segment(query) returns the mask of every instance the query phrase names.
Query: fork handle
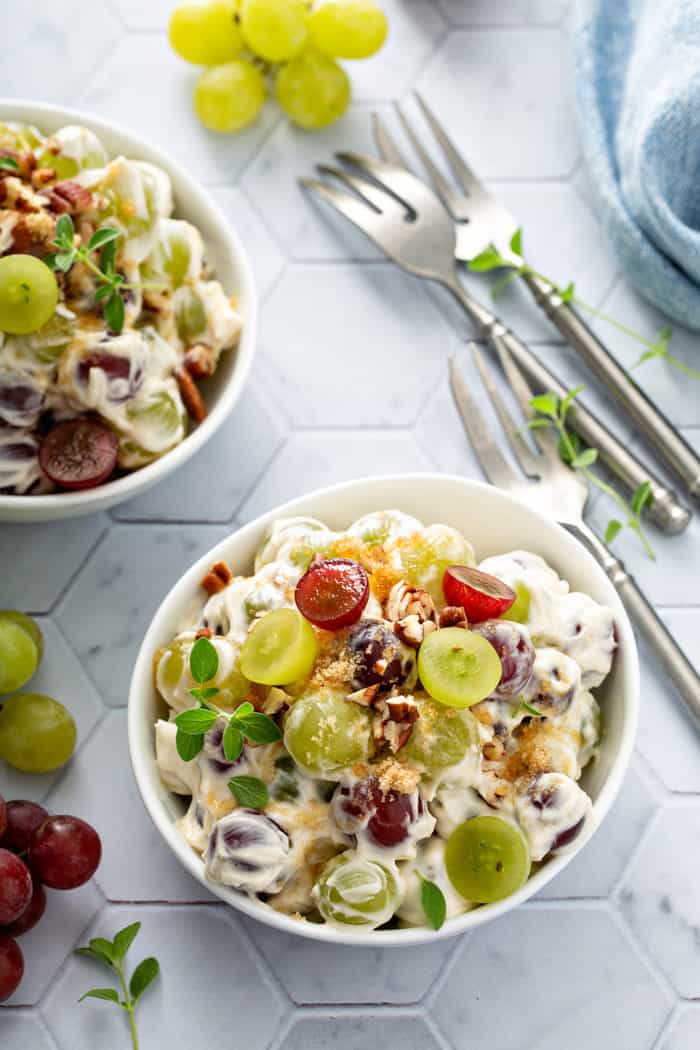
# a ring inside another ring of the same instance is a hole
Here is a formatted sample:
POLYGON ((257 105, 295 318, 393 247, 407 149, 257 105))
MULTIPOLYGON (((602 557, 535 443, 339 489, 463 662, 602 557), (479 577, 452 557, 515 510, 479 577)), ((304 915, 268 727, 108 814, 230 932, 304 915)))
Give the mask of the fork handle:
POLYGON ((569 304, 564 302, 555 288, 546 281, 524 273, 522 277, 537 302, 558 330, 587 363, 589 367, 610 394, 620 403, 641 433, 673 472, 683 483, 689 494, 695 499, 700 500, 700 458, 657 406, 652 402, 569 304))
POLYGON ((695 669, 623 564, 588 526, 569 525, 563 523, 594 555, 613 584, 630 616, 640 630, 649 649, 668 678, 674 685, 696 725, 700 730, 700 676, 695 669))

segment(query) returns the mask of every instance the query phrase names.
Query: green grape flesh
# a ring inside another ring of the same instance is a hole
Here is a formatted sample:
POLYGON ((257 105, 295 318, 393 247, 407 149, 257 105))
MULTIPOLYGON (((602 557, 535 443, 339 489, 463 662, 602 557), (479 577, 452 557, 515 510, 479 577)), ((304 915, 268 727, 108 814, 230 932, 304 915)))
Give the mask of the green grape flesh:
POLYGON ((445 863, 448 876, 455 889, 466 899, 472 902, 486 904, 508 897, 521 888, 527 879, 530 868, 529 851, 523 835, 517 827, 499 817, 493 816, 474 817, 456 828, 448 840, 445 851, 445 863))
POLYGON ((317 654, 317 641, 312 627, 296 609, 284 608, 271 611, 254 622, 241 649, 240 664, 242 673, 251 681, 267 685, 285 685, 304 677, 311 671, 317 654))
POLYGON ((482 636, 459 627, 451 627, 435 631, 425 637, 418 654, 418 669, 420 678, 427 692, 436 700, 451 707, 462 708, 469 707, 489 696, 497 686, 502 676, 501 660, 492 645, 482 636))
POLYGON ((370 718, 366 710, 339 697, 309 696, 296 700, 286 718, 284 737, 285 746, 298 765, 313 776, 334 777, 361 761, 366 761, 372 749, 370 718))
POLYGON ((240 130, 254 121, 263 107, 266 96, 266 86, 262 72, 249 61, 239 59, 206 70, 199 79, 195 87, 194 102, 197 115, 206 128, 214 132, 225 133, 240 130))
POLYGON ((334 122, 347 110, 351 95, 350 83, 346 73, 334 60, 325 55, 310 50, 280 68, 276 78, 275 89, 277 101, 293 122, 306 129, 314 129, 324 127, 334 122))
POLYGON ((17 254, 0 257, 0 330, 12 335, 26 335, 37 330, 49 321, 55 310, 58 299, 58 288, 54 275, 44 263, 30 255, 17 254))
POLYGON ((514 622, 523 623, 527 623, 529 616, 531 600, 530 592, 526 585, 522 582, 518 582, 513 586, 516 594, 516 599, 512 606, 500 617, 514 622))
POLYGON ((5 702, 0 714, 0 757, 13 767, 27 773, 46 773, 58 768, 67 762, 74 750, 77 736, 75 723, 70 714, 61 703, 43 694, 27 693, 15 695, 5 702))

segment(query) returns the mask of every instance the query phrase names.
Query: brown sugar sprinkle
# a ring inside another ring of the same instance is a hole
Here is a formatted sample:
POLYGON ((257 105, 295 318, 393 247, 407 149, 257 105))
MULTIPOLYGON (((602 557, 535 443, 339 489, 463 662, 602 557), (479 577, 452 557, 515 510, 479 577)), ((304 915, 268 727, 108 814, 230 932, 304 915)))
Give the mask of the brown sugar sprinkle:
POLYGON ((373 768, 373 772, 377 779, 381 790, 385 794, 392 790, 402 794, 409 794, 415 790, 421 778, 420 772, 410 765, 399 762, 392 758, 386 758, 373 768))
POLYGON ((207 408, 197 387, 189 372, 182 368, 175 368, 174 373, 184 405, 189 415, 195 422, 200 423, 207 417, 207 408))
POLYGON ((195 637, 198 639, 203 638, 210 639, 213 635, 211 628, 205 627, 201 627, 197 632, 195 637))
POLYGON ((552 771, 552 755, 547 745, 548 739, 551 735, 550 730, 534 722, 528 725, 522 726, 518 734, 519 747, 508 759, 502 772, 503 776, 511 782, 524 775, 548 772, 552 771))
POLYGON ((214 564, 202 580, 201 585, 207 592, 210 596, 223 590, 233 579, 233 574, 227 564, 223 561, 219 561, 214 564))
POLYGON ((319 652, 314 667, 310 682, 320 687, 339 688, 347 688, 354 677, 356 666, 355 657, 348 649, 346 643, 348 634, 347 630, 331 632, 321 630, 316 633, 319 646, 319 652))

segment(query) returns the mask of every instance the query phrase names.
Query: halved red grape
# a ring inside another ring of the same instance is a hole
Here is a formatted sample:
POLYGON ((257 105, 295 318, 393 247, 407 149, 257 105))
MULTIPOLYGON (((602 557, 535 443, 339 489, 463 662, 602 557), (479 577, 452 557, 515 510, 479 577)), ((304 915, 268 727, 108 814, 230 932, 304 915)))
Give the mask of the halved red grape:
POLYGON ((336 630, 354 623, 359 620, 369 598, 369 580, 366 572, 360 564, 350 559, 331 558, 314 561, 298 582, 295 593, 295 602, 303 616, 315 626, 329 630, 336 630))
POLYGON ((471 567, 457 565, 448 567, 443 575, 443 592, 448 605, 463 607, 469 623, 479 623, 485 620, 498 618, 512 606, 516 599, 516 593, 509 587, 496 577, 471 567))
POLYGON ((7 820, 6 830, 0 841, 0 846, 14 853, 21 854, 26 851, 35 832, 49 818, 49 813, 40 805, 31 801, 18 799, 10 801, 6 804, 7 820))
POLYGON ((17 855, 5 849, 0 849, 0 927, 15 921, 25 910, 29 904, 32 894, 32 883, 30 873, 27 867, 17 855))
POLYGON ((5 833, 7 826, 7 807, 4 798, 0 794, 0 841, 5 833))
POLYGON ((341 830, 349 834, 357 834, 364 831, 371 843, 388 848, 396 846, 409 836, 411 827, 424 811, 424 804, 418 793, 404 794, 391 790, 383 792, 376 778, 371 777, 349 785, 342 785, 337 789, 333 803, 336 821, 341 830))
POLYGON ((46 906, 46 894, 44 888, 40 882, 34 879, 32 886, 32 895, 26 908, 16 920, 3 928, 2 933, 12 937, 19 937, 26 933, 36 925, 43 916, 46 906))
POLYGON ((475 632, 480 634, 490 642, 500 658, 502 667, 502 675, 493 695, 499 698, 512 698, 521 692, 531 677, 536 653, 527 629, 517 623, 506 620, 488 620, 474 627, 475 632))
POLYGON ((46 885, 54 889, 65 890, 77 888, 87 882, 98 868, 101 857, 101 841, 96 831, 86 822, 79 818, 65 815, 58 815, 49 818, 34 835, 29 849, 28 860, 32 873, 46 885))
POLYGON ((90 417, 80 417, 56 425, 46 434, 41 443, 39 453, 40 466, 49 479, 62 488, 76 490, 94 487, 107 480, 116 467, 119 443, 117 436, 112 430, 90 417))
POLYGON ((82 357, 77 366, 76 372, 78 380, 83 384, 88 385, 91 370, 98 369, 105 373, 107 380, 107 396, 112 401, 118 402, 126 400, 134 395, 143 382, 143 370, 140 365, 135 368, 133 376, 131 362, 128 357, 102 350, 91 350, 82 357))
POLYGON ((16 941, 11 937, 0 935, 0 1003, 8 1000, 20 984, 24 971, 24 961, 22 952, 16 941))

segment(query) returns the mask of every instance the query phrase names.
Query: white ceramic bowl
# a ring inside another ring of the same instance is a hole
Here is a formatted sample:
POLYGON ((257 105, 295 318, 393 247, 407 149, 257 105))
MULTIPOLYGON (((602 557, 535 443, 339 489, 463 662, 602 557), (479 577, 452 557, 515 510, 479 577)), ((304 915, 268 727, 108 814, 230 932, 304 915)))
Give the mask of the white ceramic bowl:
POLYGON ((579 853, 606 815, 621 785, 631 755, 636 730, 639 690, 638 658, 632 628, 613 586, 593 558, 568 532, 517 501, 488 485, 450 476, 416 474, 363 479, 317 491, 280 506, 235 532, 192 566, 164 599, 146 634, 134 669, 129 696, 128 729, 132 764, 142 799, 159 832, 186 869, 212 892, 241 911, 278 929, 327 942, 384 946, 405 946, 458 934, 509 911, 541 889, 579 853), (475 909, 447 922, 438 934, 426 928, 362 932, 300 922, 233 890, 205 880, 203 862, 182 839, 173 822, 184 812, 184 801, 168 791, 161 782, 155 760, 154 721, 166 708, 154 689, 152 677, 153 653, 176 634, 193 605, 205 598, 199 583, 212 562, 223 558, 237 574, 251 571, 254 554, 271 521, 285 515, 311 515, 340 530, 367 512, 390 508, 401 509, 426 523, 445 522, 459 529, 474 545, 477 559, 518 548, 540 553, 571 585, 614 609, 619 645, 611 675, 596 693, 603 710, 605 730, 598 759, 585 772, 581 783, 593 800, 593 815, 571 851, 547 861, 518 893, 502 901, 475 909))
POLYGON ((118 479, 92 489, 39 496, 0 495, 0 521, 46 521, 92 513, 129 499, 163 479, 200 449, 227 417, 241 393, 250 368, 255 348, 257 303, 252 268, 242 243, 226 217, 209 195, 181 165, 160 150, 112 122, 70 109, 39 103, 0 99, 0 122, 12 120, 36 125, 42 132, 51 132, 67 124, 80 124, 93 130, 101 139, 111 157, 119 155, 149 161, 163 168, 170 176, 174 195, 176 216, 191 221, 200 231, 204 240, 207 258, 211 261, 226 292, 237 295, 243 317, 243 328, 238 348, 223 354, 216 374, 201 387, 209 412, 207 418, 174 449, 153 463, 118 479))

